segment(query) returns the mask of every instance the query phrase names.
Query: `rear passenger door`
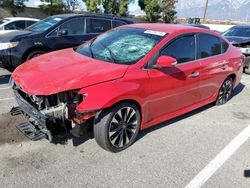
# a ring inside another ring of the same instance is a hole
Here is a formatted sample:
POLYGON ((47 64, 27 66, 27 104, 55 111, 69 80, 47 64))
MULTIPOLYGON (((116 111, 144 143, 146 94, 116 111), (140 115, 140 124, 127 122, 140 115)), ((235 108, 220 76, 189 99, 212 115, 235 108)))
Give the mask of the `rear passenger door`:
POLYGON ((201 67, 200 74, 201 96, 202 100, 206 100, 217 95, 219 89, 222 81, 223 81, 224 77, 226 71, 228 71, 228 63, 229 63, 225 54, 229 46, 227 42, 216 36, 208 34, 200 33, 198 36, 198 45, 199 43, 198 57, 200 60, 201 67))
POLYGON ((95 37, 100 34, 105 32, 111 29, 111 20, 107 19, 97 18, 86 18, 86 28, 88 36, 88 40, 89 40, 95 37))

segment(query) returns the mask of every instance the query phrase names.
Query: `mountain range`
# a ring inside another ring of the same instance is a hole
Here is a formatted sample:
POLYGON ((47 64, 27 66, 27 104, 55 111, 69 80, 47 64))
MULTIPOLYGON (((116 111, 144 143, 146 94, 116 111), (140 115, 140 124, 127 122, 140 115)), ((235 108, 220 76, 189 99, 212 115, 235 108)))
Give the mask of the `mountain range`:
MULTIPOLYGON (((206 17, 207 18, 219 20, 225 20, 246 21, 250 21, 250 0, 208 0, 208 7, 206 17)), ((206 0, 178 0, 176 7, 178 17, 198 17, 203 18, 206 0)))

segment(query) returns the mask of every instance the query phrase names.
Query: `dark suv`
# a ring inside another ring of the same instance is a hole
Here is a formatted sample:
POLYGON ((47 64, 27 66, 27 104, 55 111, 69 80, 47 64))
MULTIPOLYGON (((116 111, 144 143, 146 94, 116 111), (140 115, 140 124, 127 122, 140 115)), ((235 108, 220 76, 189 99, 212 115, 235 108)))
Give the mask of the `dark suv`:
POLYGON ((66 48, 74 47, 80 45, 101 33, 102 33, 112 28, 114 28, 122 25, 134 23, 126 19, 121 18, 112 16, 99 15, 83 14, 67 14, 63 15, 57 15, 49 17, 34 24, 22 31, 14 31, 0 36, 0 66, 6 68, 11 69, 15 68, 22 63, 32 58, 48 52, 66 48))

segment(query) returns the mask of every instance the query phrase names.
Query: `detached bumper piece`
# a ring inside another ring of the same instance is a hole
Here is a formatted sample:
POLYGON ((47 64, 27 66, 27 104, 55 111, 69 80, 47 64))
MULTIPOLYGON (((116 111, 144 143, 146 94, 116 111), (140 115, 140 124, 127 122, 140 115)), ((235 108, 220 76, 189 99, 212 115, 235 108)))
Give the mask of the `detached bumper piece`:
POLYGON ((23 112, 21 108, 19 107, 13 107, 10 112, 12 116, 14 116, 18 115, 23 114, 23 112))
POLYGON ((47 135, 44 133, 40 131, 33 125, 29 122, 25 122, 23 123, 22 123, 16 126, 18 130, 22 133, 28 138, 33 141, 39 141, 37 140, 47 139, 47 135))
POLYGON ((43 139, 47 139, 51 141, 52 139, 51 133, 47 128, 46 124, 47 120, 46 116, 39 111, 27 102, 18 92, 19 91, 14 90, 15 97, 19 107, 13 108, 12 107, 11 114, 13 115, 24 114, 28 116, 33 121, 28 121, 20 124, 16 126, 18 130, 24 134, 25 136, 34 141, 40 140, 43 139))

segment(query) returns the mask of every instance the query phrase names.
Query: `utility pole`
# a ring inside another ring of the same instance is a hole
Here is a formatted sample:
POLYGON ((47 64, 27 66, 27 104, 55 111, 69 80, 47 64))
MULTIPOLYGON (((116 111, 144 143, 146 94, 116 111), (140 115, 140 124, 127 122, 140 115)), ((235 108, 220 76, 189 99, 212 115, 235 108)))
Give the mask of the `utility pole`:
POLYGON ((205 21, 207 12, 208 4, 208 0, 206 0, 204 13, 203 20, 203 24, 205 21))

